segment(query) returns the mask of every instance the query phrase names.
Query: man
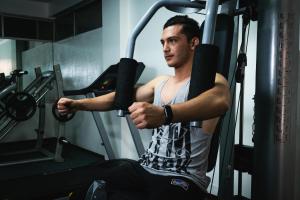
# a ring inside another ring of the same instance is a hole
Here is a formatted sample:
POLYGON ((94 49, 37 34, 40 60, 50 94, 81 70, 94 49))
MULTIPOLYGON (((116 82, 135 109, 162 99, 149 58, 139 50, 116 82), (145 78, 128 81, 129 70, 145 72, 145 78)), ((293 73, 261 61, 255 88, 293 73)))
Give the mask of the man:
MULTIPOLYGON (((128 108, 131 118, 138 129, 154 128, 152 138, 148 148, 138 162, 129 160, 113 160, 103 164, 96 177, 107 182, 108 199, 147 199, 151 200, 168 199, 202 199, 210 179, 206 177, 207 161, 211 137, 220 116, 229 108, 230 98, 228 83, 222 75, 216 73, 215 86, 211 89, 192 99, 187 101, 192 66, 195 48, 199 43, 199 34, 200 30, 197 22, 186 16, 176 16, 169 19, 164 26, 161 40, 164 56, 168 66, 174 68, 175 76, 159 76, 146 84, 136 89, 135 96, 135 102, 128 108), (188 121, 203 121, 202 128, 188 126, 188 121)), ((63 98, 58 102, 58 110, 62 113, 74 112, 78 110, 96 110, 103 111, 110 110, 114 102, 115 92, 109 94, 89 99, 74 100, 63 98)))

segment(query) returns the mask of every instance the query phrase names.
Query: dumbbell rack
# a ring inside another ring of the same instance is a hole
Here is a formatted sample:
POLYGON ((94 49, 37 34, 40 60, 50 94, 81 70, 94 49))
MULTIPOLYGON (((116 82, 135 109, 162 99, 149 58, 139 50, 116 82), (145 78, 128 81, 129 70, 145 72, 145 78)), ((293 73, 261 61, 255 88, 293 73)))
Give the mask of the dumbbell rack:
MULTIPOLYGON (((64 132, 64 123, 60 123, 59 128, 59 133, 57 137, 57 141, 55 153, 53 153, 43 147, 43 140, 45 124, 45 95, 53 88, 52 83, 56 80, 56 85, 58 90, 58 94, 61 94, 60 88, 62 88, 61 82, 56 79, 55 66, 53 71, 49 71, 42 73, 40 67, 35 68, 35 73, 36 77, 22 92, 30 95, 35 98, 36 104, 39 108, 39 123, 38 127, 35 131, 37 132, 37 137, 34 149, 29 149, 3 153, 0 153, 0 158, 18 155, 27 155, 35 153, 39 153, 41 156, 25 159, 16 160, 0 162, 0 166, 6 166, 18 164, 29 163, 50 160, 54 160, 58 162, 63 162, 62 153, 62 143, 60 142, 60 138, 63 138, 64 132)), ((1 114, 0 121, 1 121, 0 132, 0 141, 2 141, 20 121, 18 121, 5 115, 1 114)), ((5 160, 4 158, 0 160, 5 160)))

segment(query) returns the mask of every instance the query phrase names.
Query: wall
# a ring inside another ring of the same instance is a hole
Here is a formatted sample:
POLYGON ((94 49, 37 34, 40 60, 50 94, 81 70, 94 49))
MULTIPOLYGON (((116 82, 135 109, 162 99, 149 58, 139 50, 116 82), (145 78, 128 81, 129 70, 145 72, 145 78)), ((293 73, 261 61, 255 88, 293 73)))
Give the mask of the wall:
MULTIPOLYGON (((22 53, 22 60, 23 70, 28 71, 28 74, 23 76, 23 86, 25 89, 28 84, 35 79, 34 67, 41 67, 43 73, 44 72, 52 69, 53 64, 52 47, 52 43, 45 43, 47 44, 42 44, 33 48, 22 53)), ((38 110, 33 117, 27 121, 18 123, 18 124, 5 139, 3 142, 36 139, 36 134, 35 130, 38 126, 38 110)), ((56 131, 57 124, 55 120, 53 119, 51 110, 52 108, 52 104, 54 100, 56 94, 54 90, 47 94, 46 107, 46 112, 45 135, 48 137, 52 137, 56 135, 57 129, 56 131)))

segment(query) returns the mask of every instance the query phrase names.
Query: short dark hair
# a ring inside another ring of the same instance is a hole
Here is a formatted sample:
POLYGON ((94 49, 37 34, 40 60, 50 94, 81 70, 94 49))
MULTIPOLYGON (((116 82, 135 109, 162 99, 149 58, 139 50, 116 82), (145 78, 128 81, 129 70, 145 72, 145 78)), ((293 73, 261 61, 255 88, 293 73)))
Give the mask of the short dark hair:
POLYGON ((182 33, 185 34, 189 42, 193 37, 200 37, 200 28, 198 22, 191 18, 190 18, 186 15, 177 15, 167 20, 168 21, 164 24, 163 29, 164 29, 170 26, 175 25, 182 25, 182 33))

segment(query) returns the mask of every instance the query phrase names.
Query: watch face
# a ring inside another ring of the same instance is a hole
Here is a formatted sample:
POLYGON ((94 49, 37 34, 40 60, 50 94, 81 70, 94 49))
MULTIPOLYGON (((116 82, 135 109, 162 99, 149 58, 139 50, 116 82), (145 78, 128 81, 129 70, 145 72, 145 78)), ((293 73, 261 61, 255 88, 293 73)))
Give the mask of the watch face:
POLYGON ((172 122, 173 114, 172 110, 170 105, 166 105, 162 107, 164 107, 165 119, 165 123, 163 124, 167 125, 171 123, 172 122))

